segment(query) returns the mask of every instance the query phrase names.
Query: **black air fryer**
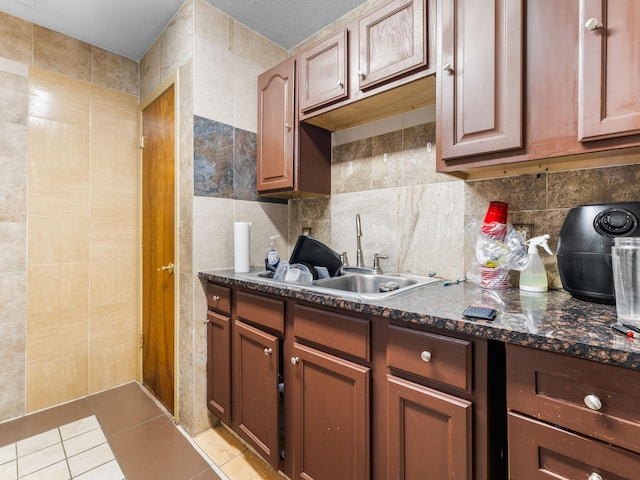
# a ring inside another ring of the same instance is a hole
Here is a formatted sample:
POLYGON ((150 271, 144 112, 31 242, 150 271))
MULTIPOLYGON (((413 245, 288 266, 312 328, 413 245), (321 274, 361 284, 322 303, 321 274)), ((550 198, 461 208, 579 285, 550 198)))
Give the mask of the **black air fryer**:
POLYGON ((611 261, 611 249, 614 237, 640 237, 640 202, 620 202, 577 206, 568 212, 561 229, 558 242, 557 257, 559 271, 563 287, 573 296, 580 299, 598 303, 615 304, 614 288, 611 261))

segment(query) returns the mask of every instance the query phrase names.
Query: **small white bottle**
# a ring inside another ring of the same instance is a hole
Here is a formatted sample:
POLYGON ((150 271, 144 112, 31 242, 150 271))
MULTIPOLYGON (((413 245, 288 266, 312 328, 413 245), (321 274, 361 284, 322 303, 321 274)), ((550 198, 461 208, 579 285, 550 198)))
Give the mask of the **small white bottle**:
POLYGON ((547 234, 531 238, 527 243, 529 244, 528 255, 528 262, 527 266, 520 274, 519 288, 524 291, 537 292, 546 292, 548 289, 548 281, 544 265, 538 253, 537 247, 541 246, 551 255, 553 255, 547 243, 550 235, 547 234))
POLYGON ((276 240, 279 235, 271 235, 270 238, 270 242, 266 251, 265 256, 265 269, 275 272, 280 262, 280 258, 278 250, 278 246, 276 240))

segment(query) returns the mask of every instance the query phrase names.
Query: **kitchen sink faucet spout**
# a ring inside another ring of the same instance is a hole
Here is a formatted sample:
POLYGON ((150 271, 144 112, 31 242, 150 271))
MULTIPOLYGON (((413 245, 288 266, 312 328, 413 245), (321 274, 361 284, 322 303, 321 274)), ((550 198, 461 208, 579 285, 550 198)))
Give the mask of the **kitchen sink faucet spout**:
POLYGON ((362 235, 360 215, 356 213, 356 232, 357 240, 356 263, 356 267, 364 267, 364 262, 363 253, 361 247, 361 239, 362 235))

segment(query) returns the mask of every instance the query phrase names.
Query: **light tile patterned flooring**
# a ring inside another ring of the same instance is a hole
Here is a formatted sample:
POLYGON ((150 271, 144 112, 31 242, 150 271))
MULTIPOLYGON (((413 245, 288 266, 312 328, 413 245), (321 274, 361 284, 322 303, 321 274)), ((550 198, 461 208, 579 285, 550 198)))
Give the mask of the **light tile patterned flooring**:
POLYGON ((5 446, 0 448, 0 480, 123 480, 125 477, 98 422, 96 416, 92 415, 5 446))

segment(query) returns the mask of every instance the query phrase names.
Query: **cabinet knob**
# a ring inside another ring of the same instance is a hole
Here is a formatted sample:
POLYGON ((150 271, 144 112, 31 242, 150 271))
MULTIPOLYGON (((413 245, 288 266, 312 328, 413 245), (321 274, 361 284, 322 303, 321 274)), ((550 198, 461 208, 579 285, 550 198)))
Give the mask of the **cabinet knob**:
POLYGON ((599 24, 598 19, 594 18, 591 18, 587 20, 585 24, 585 28, 590 31, 593 31, 603 26, 599 24))
POLYGON ((209 323, 209 320, 204 320, 202 323, 206 325, 207 324, 209 323))
POLYGON ((584 397, 584 402, 586 406, 590 409, 597 411, 601 409, 602 405, 601 401, 597 395, 591 394, 584 397))
POLYGON ((430 362, 432 358, 432 356, 431 352, 427 351, 423 351, 422 353, 421 351, 420 358, 425 362, 430 362))
POLYGON ((291 357, 291 364, 293 365, 297 365, 299 362, 299 357, 291 357))
POLYGON ((603 480, 603 477, 599 474, 595 472, 592 472, 588 478, 588 480, 603 480))
POLYGON ((452 74, 454 70, 453 69, 452 65, 450 63, 446 63, 445 65, 444 63, 443 70, 446 72, 450 74, 452 74))
POLYGON ((337 87, 339 88, 343 88, 344 85, 342 81, 338 80, 337 83, 337 87))
POLYGON ((289 123, 285 123, 284 127, 287 131, 291 131, 291 125, 289 123))
POLYGON ((212 300, 215 302, 219 302, 220 300, 220 296, 216 295, 212 297, 212 300))
POLYGON ((364 79, 365 75, 363 71, 359 70, 357 73, 360 78, 363 79, 364 79))
POLYGON ((264 351, 265 356, 268 356, 272 354, 272 349, 270 348, 265 348, 264 351))

